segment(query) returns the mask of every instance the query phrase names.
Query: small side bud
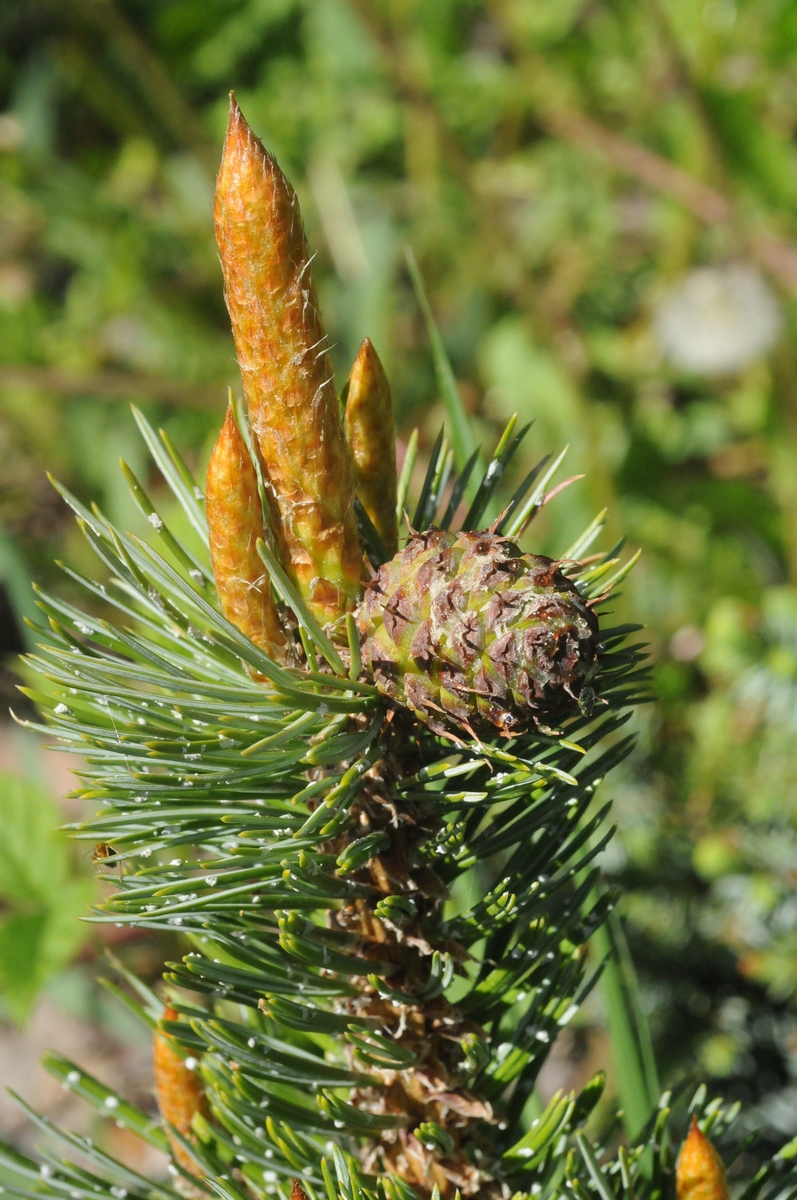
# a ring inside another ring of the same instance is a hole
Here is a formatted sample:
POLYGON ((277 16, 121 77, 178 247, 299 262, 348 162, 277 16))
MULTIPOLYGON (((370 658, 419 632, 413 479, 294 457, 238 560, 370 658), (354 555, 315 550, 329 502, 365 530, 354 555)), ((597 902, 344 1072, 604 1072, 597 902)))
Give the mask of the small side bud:
POLYGON ((378 355, 369 339, 364 339, 350 373, 345 413, 345 430, 354 468, 356 493, 381 538, 388 556, 392 557, 398 549, 397 502, 397 482, 395 429, 390 385, 378 355))
POLYGON ((717 1151, 700 1129, 696 1119, 693 1114, 689 1131, 680 1149, 676 1166, 676 1189, 678 1200, 729 1200, 729 1192, 723 1163, 717 1151))
POLYGON ((311 262, 295 192, 275 161, 251 131, 233 98, 215 195, 215 227, 226 290, 226 298, 252 426, 262 457, 266 478, 281 525, 279 533, 285 569, 318 618, 324 623, 353 608, 360 592, 362 561, 354 505, 354 488, 324 327, 311 274, 311 262))
MULTIPOLYGON (((194 1140, 193 1123, 195 1116, 208 1117, 209 1110, 201 1079, 197 1071, 190 1069, 190 1059, 183 1059, 166 1036, 158 1031, 153 1039, 153 1059, 156 1095, 159 1111, 164 1120, 186 1138, 194 1140)), ((173 1156, 176 1162, 194 1176, 199 1174, 197 1165, 181 1144, 167 1131, 173 1156)), ((166 1007, 163 1017, 165 1021, 177 1021, 177 1013, 172 1007, 166 1007)))
POLYGON ((464 1065, 469 1074, 476 1074, 486 1066, 490 1058, 490 1050, 488 1042, 477 1034, 471 1032, 466 1034, 462 1039, 461 1045, 464 1057, 464 1065))
POLYGON ((282 659, 286 641, 270 589, 269 579, 256 549, 257 541, 265 537, 263 513, 255 468, 230 406, 209 462, 206 487, 206 508, 211 558, 220 604, 225 617, 243 632, 259 647, 274 657, 282 659))
POLYGON ((400 895, 388 895, 381 898, 377 903, 374 910, 376 916, 383 920, 388 920, 400 927, 408 924, 417 915, 417 906, 412 898, 400 895))
POLYGON ((294 1178, 292 1182, 291 1196, 291 1200, 308 1200, 307 1195, 298 1180, 294 1178))
POLYGON ((414 1132, 417 1139, 429 1150, 445 1154, 450 1153, 454 1148, 454 1141, 450 1133, 441 1125, 432 1121, 426 1121, 418 1125, 414 1132))

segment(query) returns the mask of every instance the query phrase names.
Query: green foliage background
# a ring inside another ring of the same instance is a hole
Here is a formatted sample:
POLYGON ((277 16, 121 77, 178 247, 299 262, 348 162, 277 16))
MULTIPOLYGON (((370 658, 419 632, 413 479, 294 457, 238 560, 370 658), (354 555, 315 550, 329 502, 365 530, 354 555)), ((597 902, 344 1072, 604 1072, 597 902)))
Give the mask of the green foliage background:
MULTIPOLYGON (((641 717, 639 752, 612 785, 621 832, 606 868, 627 889, 622 908, 664 1083, 691 1071, 722 1081, 723 1093, 753 1103, 776 1144, 797 1131, 797 902, 793 893, 797 867, 797 444, 795 327, 797 270, 789 274, 788 241, 797 242, 797 7, 789 0, 161 0, 2 0, 0 17, 0 571, 18 615, 26 606, 25 571, 49 583, 53 556, 83 565, 84 552, 43 472, 49 468, 83 498, 98 498, 111 520, 135 526, 116 460, 143 471, 142 450, 124 401, 134 399, 201 463, 220 424, 226 385, 237 379, 212 234, 212 191, 231 85, 248 119, 298 187, 341 383, 363 335, 371 335, 391 374, 402 431, 420 423, 428 452, 442 418, 425 332, 412 292, 402 246, 414 247, 465 401, 490 445, 512 411, 536 420, 527 454, 542 455, 570 441, 570 471, 587 473, 539 523, 537 548, 565 544, 607 503, 613 530, 644 550, 621 604, 650 630, 658 704, 641 717), (765 256, 763 237, 778 237, 772 282, 783 310, 783 330, 771 354, 731 374, 705 379, 680 373, 663 360, 653 330, 653 312, 667 290, 693 267, 765 256), (640 146, 704 184, 727 205, 684 204, 651 181, 640 146)), ((596 1010, 581 1017, 584 1042, 605 1017, 596 1010)))

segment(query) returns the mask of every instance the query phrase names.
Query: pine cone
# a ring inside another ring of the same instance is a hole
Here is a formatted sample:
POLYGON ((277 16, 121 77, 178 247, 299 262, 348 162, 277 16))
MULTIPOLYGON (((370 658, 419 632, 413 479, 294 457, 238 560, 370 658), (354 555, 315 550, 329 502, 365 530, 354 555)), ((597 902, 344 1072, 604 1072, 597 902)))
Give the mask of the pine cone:
POLYGON ((592 699, 589 683, 595 672, 598 650, 598 624, 595 616, 553 559, 522 553, 512 541, 493 532, 451 532, 434 530, 412 536, 404 549, 380 569, 357 613, 364 658, 380 691, 391 700, 407 707, 436 732, 513 733, 535 728, 545 731, 557 719, 557 712, 580 698, 585 705, 592 699))

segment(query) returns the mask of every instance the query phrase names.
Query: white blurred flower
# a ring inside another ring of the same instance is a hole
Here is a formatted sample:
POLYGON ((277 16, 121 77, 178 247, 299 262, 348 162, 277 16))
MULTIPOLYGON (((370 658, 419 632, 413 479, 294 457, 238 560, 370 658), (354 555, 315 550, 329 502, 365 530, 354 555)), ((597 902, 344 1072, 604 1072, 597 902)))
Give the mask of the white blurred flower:
POLYGON ((678 629, 672 636, 670 644, 670 653, 675 660, 683 662, 691 662, 698 658, 703 649, 705 642, 704 634, 697 626, 687 625, 678 629))
POLYGON ((25 139, 25 130, 23 124, 16 115, 10 112, 2 112, 0 116, 0 152, 13 152, 21 146, 25 139))
POLYGON ((34 277, 29 267, 25 263, 7 262, 0 265, 0 307, 12 311, 19 308, 31 299, 34 289, 34 277))
POLYGON ((751 265, 737 264, 721 267, 707 267, 694 270, 682 279, 663 300, 655 317, 655 328, 665 357, 676 367, 696 374, 711 375, 734 373, 767 352, 777 339, 781 325, 781 315, 777 300, 759 272, 751 265))
POLYGON ((114 316, 104 323, 98 332, 101 347, 112 361, 143 371, 156 371, 163 368, 165 357, 163 344, 152 329, 140 318, 134 314, 114 316))

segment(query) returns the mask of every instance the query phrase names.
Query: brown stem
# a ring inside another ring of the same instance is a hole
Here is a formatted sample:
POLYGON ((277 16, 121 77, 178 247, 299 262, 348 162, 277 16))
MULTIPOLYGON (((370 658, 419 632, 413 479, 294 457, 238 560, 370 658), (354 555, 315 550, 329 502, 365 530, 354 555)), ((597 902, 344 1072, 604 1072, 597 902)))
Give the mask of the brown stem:
POLYGON ((669 196, 682 204, 706 224, 717 224, 732 221, 734 214, 733 207, 726 197, 693 177, 661 156, 621 136, 607 130, 590 118, 574 110, 548 109, 539 114, 544 126, 557 137, 585 149, 603 159, 653 190, 669 196))
POLYGON ((442 824, 406 800, 398 811, 388 797, 388 778, 416 769, 419 763, 407 763, 404 735, 396 728, 397 748, 369 772, 367 788, 352 810, 356 829, 324 847, 337 856, 349 840, 381 829, 390 833, 391 845, 352 877, 372 890, 372 898, 353 901, 330 915, 330 927, 360 939, 362 957, 393 964, 395 970, 386 980, 395 991, 406 994, 406 1003, 381 998, 377 989, 360 976, 360 993, 343 1002, 354 1020, 374 1017, 402 1048, 416 1054, 416 1062, 405 1069, 382 1069, 354 1060, 352 1065, 376 1078, 376 1085, 355 1089, 349 1102, 366 1111, 405 1118, 405 1124, 378 1134, 362 1149, 361 1160, 365 1171, 396 1174, 427 1198, 436 1183, 444 1200, 450 1200, 458 1188, 462 1195, 490 1200, 501 1194, 473 1165, 467 1152, 496 1118, 492 1108, 467 1086, 462 1039, 468 1035, 485 1036, 482 1030, 442 996, 424 1000, 415 998, 428 979, 432 951, 447 951, 460 963, 468 957, 462 945, 439 938, 439 924, 447 889, 436 873, 418 857, 418 847, 442 824), (396 894, 413 897, 418 915, 401 928, 375 914, 375 903, 382 897, 396 894), (428 1148, 416 1133, 421 1122, 433 1122, 446 1130, 453 1144, 448 1152, 428 1148))

